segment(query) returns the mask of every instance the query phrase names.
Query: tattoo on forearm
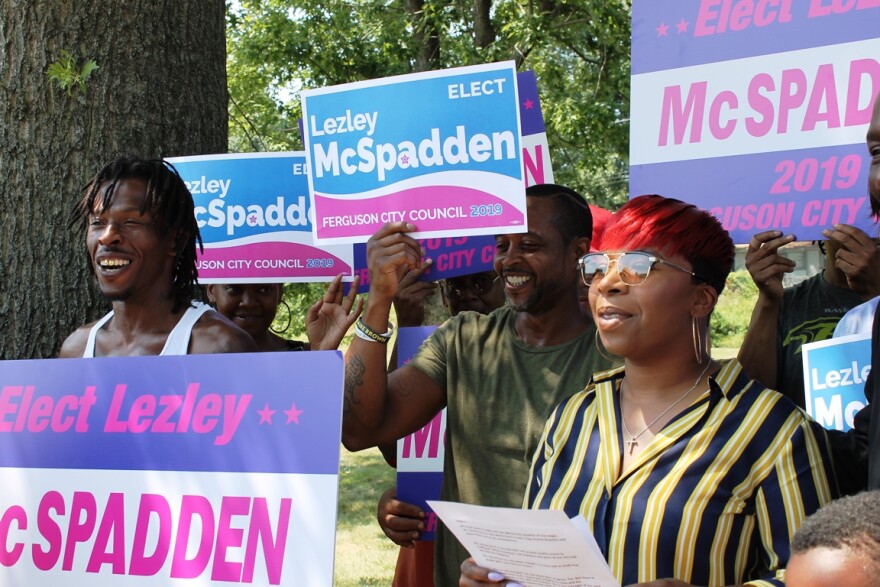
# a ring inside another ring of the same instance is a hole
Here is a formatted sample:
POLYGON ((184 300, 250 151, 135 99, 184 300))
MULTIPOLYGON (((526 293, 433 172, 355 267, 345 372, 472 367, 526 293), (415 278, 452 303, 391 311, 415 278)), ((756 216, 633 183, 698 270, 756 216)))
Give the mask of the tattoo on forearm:
POLYGON ((359 403, 355 396, 355 392, 356 388, 362 385, 364 381, 363 376, 365 372, 365 366, 360 357, 354 356, 347 363, 345 371, 344 396, 343 412, 348 412, 352 406, 359 403))

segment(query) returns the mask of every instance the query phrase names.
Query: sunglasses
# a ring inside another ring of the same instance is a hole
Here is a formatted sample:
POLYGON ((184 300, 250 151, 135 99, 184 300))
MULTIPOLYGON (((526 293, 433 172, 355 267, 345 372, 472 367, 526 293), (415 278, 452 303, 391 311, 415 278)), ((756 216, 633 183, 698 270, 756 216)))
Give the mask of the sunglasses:
POLYGON ((701 280, 706 282, 704 278, 693 272, 678 265, 644 252, 627 252, 612 258, 606 253, 591 253, 579 258, 578 265, 583 281, 589 287, 596 278, 600 278, 608 273, 612 264, 616 265, 621 280, 625 285, 635 286, 643 284, 647 279, 652 267, 658 263, 666 264, 701 280))
POLYGON ((466 291, 472 291, 475 295, 480 296, 484 295, 493 288, 494 282, 498 280, 498 277, 492 278, 482 276, 468 280, 459 280, 453 283, 451 279, 443 282, 443 292, 447 299, 452 300, 457 300, 464 296, 466 291))

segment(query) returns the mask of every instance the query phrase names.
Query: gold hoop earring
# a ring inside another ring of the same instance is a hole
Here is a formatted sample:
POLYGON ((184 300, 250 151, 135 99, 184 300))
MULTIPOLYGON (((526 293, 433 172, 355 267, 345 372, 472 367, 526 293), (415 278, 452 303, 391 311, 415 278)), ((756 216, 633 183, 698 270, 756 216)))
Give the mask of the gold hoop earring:
POLYGON ((699 365, 703 365, 703 342, 696 317, 692 316, 692 335, 696 360, 699 365))
POLYGON ((287 331, 291 325, 292 319, 292 313, 290 308, 286 301, 281 300, 279 305, 283 304, 287 311, 287 320, 286 324, 283 329, 276 330, 270 325, 269 329, 274 333, 279 334, 283 333, 287 331))
POLYGON ((594 340, 598 353, 605 359, 611 363, 614 363, 614 358, 610 357, 603 351, 598 330, 598 328, 595 332, 594 340))

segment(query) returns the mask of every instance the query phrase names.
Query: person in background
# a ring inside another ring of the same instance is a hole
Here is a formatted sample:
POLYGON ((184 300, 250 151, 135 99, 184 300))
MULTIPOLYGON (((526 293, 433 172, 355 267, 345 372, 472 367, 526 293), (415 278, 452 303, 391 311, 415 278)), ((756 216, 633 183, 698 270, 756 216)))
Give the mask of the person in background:
MULTIPOLYGON (((715 216, 679 200, 653 195, 633 198, 616 213, 603 238, 603 252, 587 254, 579 261, 583 279, 589 284, 591 311, 603 344, 611 353, 623 357, 624 367, 593 375, 586 389, 561 402, 548 419, 532 465, 523 507, 564 510, 568 516, 583 515, 619 584, 724 586, 748 583, 782 586, 791 536, 808 515, 836 496, 827 476, 831 461, 824 437, 817 437, 806 415, 782 395, 750 379, 736 361, 718 362, 711 358, 707 342, 709 320, 733 264, 735 247, 715 216)), ((462 564, 463 587, 487 584, 514 585, 497 572, 477 566, 471 558, 462 564)))
POLYGON ((90 268, 96 278, 102 294, 112 302, 112 310, 99 321, 81 326, 66 338, 60 350, 60 357, 172 355, 252 351, 256 346, 248 334, 208 306, 193 300, 197 290, 196 247, 201 245, 192 196, 173 166, 161 160, 118 158, 105 166, 89 181, 72 213, 71 226, 79 225, 83 229, 90 268))
POLYGON ((347 296, 342 296, 341 273, 331 282, 324 296, 311 306, 306 317, 306 331, 310 343, 285 339, 270 330, 280 305, 287 307, 287 326, 293 318, 289 308, 282 298, 284 284, 276 283, 248 284, 209 284, 205 286, 208 299, 220 313, 251 335, 260 351, 335 350, 362 310, 363 300, 357 297, 358 276, 355 276, 347 296))
MULTIPOLYGON (((377 520, 384 533, 394 542, 401 546, 391 587, 428 587, 433 584, 434 560, 434 544, 430 541, 418 541, 419 534, 424 530, 425 512, 418 506, 397 499, 396 486, 392 486, 381 495, 377 508, 377 520)), ((439 286, 444 306, 452 318, 463 311, 474 311, 485 315, 504 305, 504 293, 500 278, 494 270, 440 280, 439 286)), ((409 271, 401 281, 400 290, 394 301, 400 327, 420 326, 424 316, 424 310, 416 311, 417 307, 423 305, 427 288, 417 285, 423 283, 417 280, 425 266, 409 271), (405 314, 399 310, 403 307, 411 310, 405 314), (407 322, 421 316, 418 323, 407 322)), ((380 447, 388 464, 396 467, 396 444, 380 447)))
POLYGON ((823 231, 826 241, 824 271, 792 287, 783 289, 783 275, 794 270, 795 263, 777 252, 779 248, 794 241, 795 235, 784 235, 778 230, 757 233, 750 241, 746 255, 746 266, 758 289, 758 298, 738 358, 749 376, 778 391, 802 408, 806 407, 801 349, 802 344, 830 339, 838 322, 850 309, 880 294, 880 252, 875 241, 858 228, 842 223, 823 231))
POLYGON ((792 554, 787 567, 785 577, 786 587, 872 587, 877 585, 880 574, 880 491, 874 490, 836 500, 809 516, 795 534, 792 544, 792 554))
MULTIPOLYGON (((853 440, 855 468, 867 474, 866 488, 873 490, 880 489, 880 375, 880 337, 880 320, 877 315, 880 310, 879 306, 873 318, 871 352, 871 371, 865 384, 865 394, 869 404, 857 414, 854 420, 854 428, 849 437, 853 440)), ((872 213, 875 219, 880 219, 880 93, 875 99, 872 115, 866 138, 870 159, 868 182, 872 213)))
MULTIPOLYGON (((542 426, 554 404, 578 390, 593 372, 611 364, 594 348, 595 328, 589 318, 581 312, 577 295, 577 260, 590 249, 591 221, 588 205, 578 193, 559 185, 533 185, 526 190, 528 232, 496 235, 494 266, 501 278, 507 305, 485 316, 465 311, 445 322, 423 345, 411 362, 388 374, 385 366, 391 304, 403 273, 421 265, 423 253, 417 241, 407 234, 417 228, 404 222, 387 225, 369 240, 370 296, 356 327, 361 333, 348 348, 343 419, 343 443, 349 451, 390 443, 423 427, 440 409, 448 406, 444 477, 441 499, 510 507, 519 503, 528 477, 528 466, 542 426)), ((441 523, 435 544, 435 585, 454 585, 466 552, 441 523)))

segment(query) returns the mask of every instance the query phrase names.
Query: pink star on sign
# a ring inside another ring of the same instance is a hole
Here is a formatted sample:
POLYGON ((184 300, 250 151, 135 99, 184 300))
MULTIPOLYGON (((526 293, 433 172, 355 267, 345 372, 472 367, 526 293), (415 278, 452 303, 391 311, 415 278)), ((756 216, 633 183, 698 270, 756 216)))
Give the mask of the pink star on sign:
POLYGON ((272 424, 272 418, 276 411, 270 409, 270 408, 267 402, 263 409, 256 412, 260 415, 260 420, 259 424, 267 423, 272 424))
POLYGON ((255 215, 251 215, 248 220, 250 221, 248 222, 252 225, 256 224, 257 220, 257 219, 255 215))
POLYGON ((297 404, 293 403, 290 409, 283 412, 287 415, 287 424, 290 424, 292 421, 298 425, 300 424, 299 419, 300 414, 304 411, 297 409, 296 405, 297 404))
POLYGON ((403 155, 402 157, 401 155, 401 164, 405 165, 408 164, 409 158, 407 155, 403 155))
POLYGON ((679 34, 688 32, 687 31, 688 27, 690 23, 687 21, 685 21, 683 17, 682 17, 681 21, 676 25, 677 29, 677 31, 679 34))
POLYGON ((656 28, 656 29, 658 33, 658 37, 663 37, 667 36, 668 28, 669 30, 669 25, 665 25, 661 20, 660 26, 656 28))
POLYGON ((534 105, 533 101, 529 99, 528 99, 523 103, 525 110, 529 110, 533 109, 534 105))

